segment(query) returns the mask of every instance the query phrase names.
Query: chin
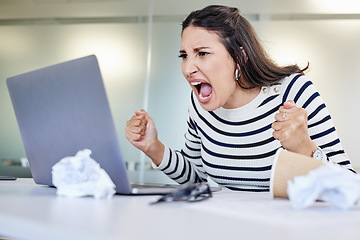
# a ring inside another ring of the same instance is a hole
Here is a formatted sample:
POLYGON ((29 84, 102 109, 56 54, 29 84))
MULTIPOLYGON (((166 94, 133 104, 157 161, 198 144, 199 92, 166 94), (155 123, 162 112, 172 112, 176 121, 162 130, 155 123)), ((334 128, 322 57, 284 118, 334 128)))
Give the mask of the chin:
POLYGON ((209 111, 214 111, 219 108, 219 106, 212 104, 208 103, 204 104, 200 102, 200 105, 204 110, 209 111))

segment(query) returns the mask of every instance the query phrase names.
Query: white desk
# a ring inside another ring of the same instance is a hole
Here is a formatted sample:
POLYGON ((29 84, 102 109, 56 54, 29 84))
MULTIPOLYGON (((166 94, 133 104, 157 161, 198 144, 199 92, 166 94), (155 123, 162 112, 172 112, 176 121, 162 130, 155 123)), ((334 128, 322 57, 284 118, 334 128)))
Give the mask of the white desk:
POLYGON ((236 239, 334 239, 339 240, 360 239, 360 209, 353 209, 349 211, 342 211, 336 210, 323 203, 319 203, 312 207, 302 211, 296 211, 292 209, 289 201, 280 199, 272 200, 268 193, 254 193, 234 192, 223 190, 214 194, 213 198, 202 202, 194 203, 171 203, 156 205, 149 205, 150 202, 158 198, 158 196, 115 196, 110 200, 97 200, 91 197, 81 198, 65 198, 56 196, 56 189, 43 186, 35 185, 31 179, 19 179, 12 182, 0 181, 0 235, 7 236, 17 239, 56 240, 69 240, 74 239, 79 240, 148 239, 166 240, 189 239, 215 239, 219 240, 236 239))

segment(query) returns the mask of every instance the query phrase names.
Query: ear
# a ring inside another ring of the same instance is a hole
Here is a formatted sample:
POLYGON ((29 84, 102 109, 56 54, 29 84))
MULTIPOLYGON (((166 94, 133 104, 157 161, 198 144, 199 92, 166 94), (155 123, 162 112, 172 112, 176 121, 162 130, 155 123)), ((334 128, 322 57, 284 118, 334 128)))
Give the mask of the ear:
POLYGON ((243 47, 240 47, 240 48, 242 51, 245 57, 245 62, 247 62, 248 58, 248 57, 243 47))

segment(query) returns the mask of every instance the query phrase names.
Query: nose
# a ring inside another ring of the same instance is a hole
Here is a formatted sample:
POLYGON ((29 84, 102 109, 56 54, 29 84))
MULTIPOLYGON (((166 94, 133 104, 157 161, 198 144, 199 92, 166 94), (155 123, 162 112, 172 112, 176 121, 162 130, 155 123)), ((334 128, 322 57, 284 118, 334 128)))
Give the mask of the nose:
POLYGON ((188 78, 199 70, 198 67, 195 62, 194 59, 188 58, 186 60, 182 62, 182 71, 185 78, 188 79, 188 78))

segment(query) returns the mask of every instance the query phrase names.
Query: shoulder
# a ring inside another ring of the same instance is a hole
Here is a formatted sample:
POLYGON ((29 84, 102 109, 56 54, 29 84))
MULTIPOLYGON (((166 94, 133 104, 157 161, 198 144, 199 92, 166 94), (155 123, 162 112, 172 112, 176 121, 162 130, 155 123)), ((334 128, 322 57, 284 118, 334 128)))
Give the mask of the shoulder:
POLYGON ((310 79, 305 75, 300 73, 295 73, 286 77, 280 81, 281 85, 286 88, 289 88, 302 86, 307 83, 311 83, 310 79))
POLYGON ((314 85, 308 77, 302 74, 297 73, 299 74, 293 74, 286 77, 280 82, 282 86, 283 103, 284 102, 288 100, 293 100, 296 102, 301 98, 304 100, 310 97, 314 94, 318 94, 318 92, 314 85))

